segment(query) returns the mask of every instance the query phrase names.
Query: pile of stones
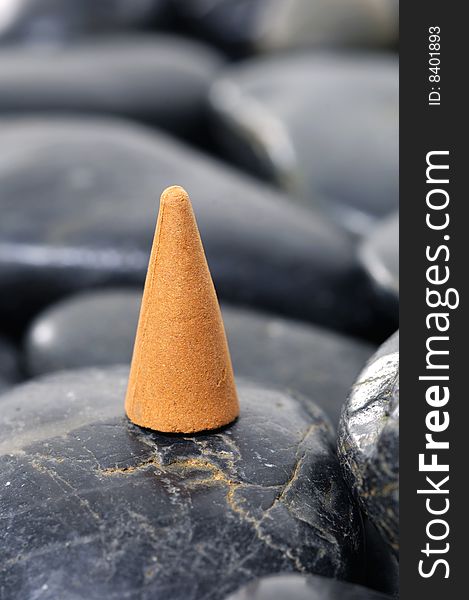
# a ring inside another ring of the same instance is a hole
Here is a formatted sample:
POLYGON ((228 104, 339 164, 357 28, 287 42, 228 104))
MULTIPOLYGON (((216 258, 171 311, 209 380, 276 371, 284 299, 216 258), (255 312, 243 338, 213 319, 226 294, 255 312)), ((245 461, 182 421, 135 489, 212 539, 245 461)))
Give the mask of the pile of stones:
POLYGON ((353 1, 115 0, 93 1, 13 0, 0 16, 0 538, 0 598, 7 600, 147 599, 222 600, 375 600, 398 597, 399 517, 398 169, 397 2, 393 0, 353 1), (211 433, 187 435, 159 434, 134 426, 124 415, 124 400, 140 304, 161 191, 174 183, 189 191, 224 318, 240 400, 240 418, 232 425, 211 433))

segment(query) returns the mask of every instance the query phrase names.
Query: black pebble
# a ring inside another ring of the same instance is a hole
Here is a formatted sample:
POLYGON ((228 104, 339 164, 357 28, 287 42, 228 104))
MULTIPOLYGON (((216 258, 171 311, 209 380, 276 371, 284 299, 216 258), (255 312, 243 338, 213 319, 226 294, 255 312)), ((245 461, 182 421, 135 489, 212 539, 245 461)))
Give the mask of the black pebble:
MULTIPOLYGON (((353 382, 372 352, 373 346, 308 324, 271 315, 250 309, 242 309, 227 305, 221 305, 235 373, 266 385, 300 392, 320 406, 337 426, 340 411, 353 382)), ((54 371, 84 367, 130 363, 141 299, 140 291, 117 289, 82 293, 50 306, 33 321, 26 338, 25 346, 29 375, 38 375, 54 371)))
POLYGON ((191 197, 216 287, 221 299, 260 306, 318 322, 325 326, 362 333, 375 331, 376 321, 373 308, 364 297, 366 281, 350 239, 319 215, 290 205, 284 196, 165 136, 138 126, 111 120, 89 119, 25 119, 0 124, 0 202, 2 209, 0 228, 0 311, 23 319, 60 296, 97 286, 143 284, 157 215, 159 194, 169 185, 180 184, 187 189, 191 197))
POLYGON ((133 426, 124 415, 124 397, 128 373, 126 368, 84 370, 54 375, 16 388, 2 399, 0 418, 0 516, 5 524, 0 552, 0 576, 3 600, 24 599, 63 600, 117 598, 152 600, 156 598, 218 600, 256 577, 282 571, 306 571, 340 579, 354 576, 361 557, 361 522, 343 481, 334 450, 332 432, 319 409, 281 393, 238 382, 242 414, 234 425, 218 432, 188 436, 158 434, 133 426))
POLYGON ((146 121, 190 137, 189 131, 196 130, 204 113, 206 96, 222 62, 217 52, 197 42, 169 35, 124 34, 78 41, 73 44, 41 47, 34 45, 24 47, 14 46, 2 49, 0 56, 0 115, 37 112, 58 113, 85 113, 123 116, 146 121))
POLYGON ((370 360, 358 378, 343 411, 339 428, 338 449, 339 456, 346 478, 370 520, 377 528, 397 556, 399 549, 399 357, 399 333, 397 332, 384 344, 370 360))

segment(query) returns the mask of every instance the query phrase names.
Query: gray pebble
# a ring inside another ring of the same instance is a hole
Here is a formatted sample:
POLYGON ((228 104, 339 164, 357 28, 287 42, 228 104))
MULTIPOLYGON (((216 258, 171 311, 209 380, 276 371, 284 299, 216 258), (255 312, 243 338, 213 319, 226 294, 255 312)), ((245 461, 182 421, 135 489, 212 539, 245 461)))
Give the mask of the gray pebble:
POLYGON ((228 69, 212 87, 211 104, 215 132, 229 156, 247 169, 289 191, 298 202, 309 207, 318 207, 354 235, 366 233, 375 221, 398 208, 398 62, 392 54, 323 54, 305 53, 254 59, 228 69))
POLYGON ((0 56, 0 114, 44 113, 84 113, 122 116, 146 121, 189 136, 189 132, 196 129, 204 113, 206 96, 222 62, 217 52, 197 42, 170 35, 128 34, 88 39, 63 46, 13 46, 2 49, 0 56))
POLYGON ((282 50, 293 50, 303 47, 322 47, 358 45, 379 46, 396 42, 398 37, 398 0, 259 0, 255 2, 251 0, 212 0, 208 3, 204 0, 173 0, 179 17, 196 32, 210 38, 229 51, 238 53, 271 52, 282 50))

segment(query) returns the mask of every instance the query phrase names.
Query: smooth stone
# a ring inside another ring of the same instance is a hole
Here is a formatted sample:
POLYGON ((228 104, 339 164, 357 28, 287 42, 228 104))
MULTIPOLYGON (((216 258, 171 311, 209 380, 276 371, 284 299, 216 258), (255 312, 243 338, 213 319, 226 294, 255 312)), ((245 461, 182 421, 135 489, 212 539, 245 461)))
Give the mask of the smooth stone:
POLYGON ((0 124, 0 203, 2 207, 0 226, 0 312, 25 318, 52 301, 72 292, 99 286, 142 284, 145 276, 158 208, 158 198, 163 188, 176 183, 184 186, 190 193, 213 277, 220 297, 238 303, 254 305, 316 321, 323 325, 352 332, 375 332, 377 325, 373 306, 368 300, 367 281, 358 261, 353 243, 336 227, 321 216, 291 205, 286 197, 214 160, 163 135, 134 124, 100 119, 24 119, 0 124))
POLYGON ((370 279, 371 284, 383 311, 397 320, 399 307, 399 214, 396 213, 380 222, 363 241, 359 250, 359 257, 370 279))
POLYGON ((226 49, 236 53, 268 52, 297 49, 303 47, 321 47, 357 45, 384 45, 396 43, 398 38, 398 2, 394 0, 264 0, 260 3, 249 0, 212 0, 208 3, 204 0, 173 0, 177 15, 189 28, 204 37, 208 37, 226 49))
POLYGON ((274 385, 279 388, 299 392, 322 408, 335 426, 337 426, 342 408, 357 375, 373 352, 373 347, 369 344, 306 323, 283 318, 245 309, 223 307, 223 315, 235 372, 242 376, 262 383, 268 386, 274 385))
MULTIPOLYGON (((273 316, 257 311, 221 305, 234 368, 236 374, 267 385, 299 392, 311 399, 324 410, 334 424, 338 424, 341 408, 357 375, 373 352, 370 345, 308 324, 273 316)), ((141 300, 140 291, 122 290, 100 290, 77 295, 50 306, 33 321, 25 339, 26 362, 31 376, 60 370, 117 364, 130 364, 141 300)))
POLYGON ((338 440, 338 453, 346 479, 357 497, 364 511, 396 554, 399 552, 399 362, 399 333, 397 332, 384 343, 370 360, 358 378, 346 403, 341 417, 338 440))
POLYGON ((341 579, 351 577, 362 558, 360 517, 343 480, 335 454, 332 431, 320 410, 290 396, 237 381, 242 415, 232 426, 213 433, 185 436, 159 434, 133 426, 123 414, 128 368, 78 370, 54 375, 18 387, 3 398, 0 425, 0 516, 5 524, 0 554, 0 570, 4 600, 41 596, 42 600, 102 599, 111 597, 144 600, 157 598, 217 600, 256 577, 281 571, 305 571, 341 579))
POLYGON ((355 234, 365 234, 373 223, 398 208, 398 62, 392 54, 301 54, 253 59, 227 69, 213 85, 210 98, 214 127, 220 143, 231 158, 257 175, 266 178, 290 193, 301 205, 318 207, 347 230, 355 234))
POLYGON ((389 597, 363 587, 323 577, 292 574, 282 574, 260 578, 250 583, 229 596, 225 600, 355 600, 389 600, 389 597))
POLYGON ((18 380, 20 375, 19 370, 19 366, 18 353, 10 342, 1 336, 0 337, 0 393, 13 384, 18 380))
POLYGON ((80 293, 66 298, 50 305, 34 319, 30 325, 24 340, 24 347, 26 367, 30 376, 37 376, 58 371, 78 369, 88 367, 99 367, 120 364, 130 364, 136 332, 142 296, 141 292, 133 289, 105 289, 80 293))
POLYGON ((163 0, 105 0, 105 2, 96 2, 96 0, 55 0, 2 0, 2 4, 6 3, 7 7, 1 12, 0 27, 0 42, 53 43, 63 42, 79 35, 139 26, 161 20, 167 1, 163 0))
POLYGON ((205 112, 205 102, 209 87, 219 70, 222 61, 215 51, 197 42, 170 35, 128 34, 89 39, 64 46, 42 47, 7 47, 0 54, 0 114, 12 114, 36 112, 109 114, 148 121, 164 128, 186 134, 197 127, 205 112))

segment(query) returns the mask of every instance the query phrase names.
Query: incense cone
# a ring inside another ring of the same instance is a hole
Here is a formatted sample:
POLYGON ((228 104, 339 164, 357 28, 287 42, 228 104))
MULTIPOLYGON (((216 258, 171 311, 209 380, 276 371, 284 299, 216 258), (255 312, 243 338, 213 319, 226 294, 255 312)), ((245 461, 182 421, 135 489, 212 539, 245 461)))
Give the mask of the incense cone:
POLYGON ((182 187, 174 186, 162 192, 156 232, 151 253, 139 319, 126 397, 126 411, 130 420, 138 425, 158 431, 188 433, 218 428, 231 422, 238 416, 239 408, 230 356, 218 302, 189 197, 182 187))

